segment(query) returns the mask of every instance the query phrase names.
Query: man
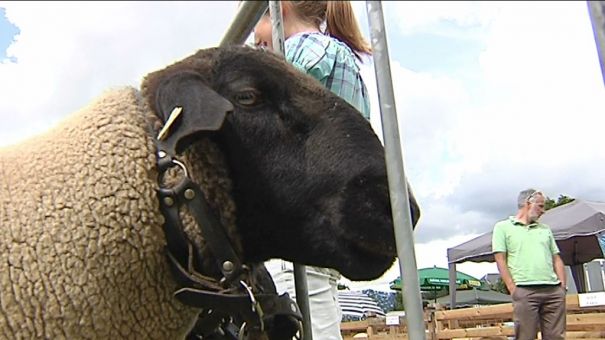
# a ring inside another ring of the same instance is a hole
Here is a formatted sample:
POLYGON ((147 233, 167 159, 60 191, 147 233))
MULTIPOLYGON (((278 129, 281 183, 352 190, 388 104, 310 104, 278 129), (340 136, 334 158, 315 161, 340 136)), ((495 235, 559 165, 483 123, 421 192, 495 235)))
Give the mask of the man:
POLYGON ((538 222, 538 218, 544 213, 545 196, 541 192, 531 188, 520 192, 518 199, 518 210, 517 214, 495 224, 493 232, 492 247, 499 272, 512 297, 516 340, 532 340, 537 338, 538 324, 542 333, 542 339, 564 339, 565 335, 566 319, 565 302, 566 288, 566 280, 563 262, 561 258, 551 230, 547 225, 538 222))

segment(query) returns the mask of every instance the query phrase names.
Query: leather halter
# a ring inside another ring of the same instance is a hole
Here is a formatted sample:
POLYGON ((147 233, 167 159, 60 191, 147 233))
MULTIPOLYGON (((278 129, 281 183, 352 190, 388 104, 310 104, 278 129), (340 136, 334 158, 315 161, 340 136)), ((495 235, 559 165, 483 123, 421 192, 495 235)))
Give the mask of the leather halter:
POLYGON ((203 127, 196 126, 196 119, 179 116, 183 109, 177 107, 173 111, 162 130, 156 139, 158 179, 159 185, 158 194, 161 211, 165 219, 163 228, 167 244, 165 250, 172 274, 179 287, 174 294, 177 299, 184 304, 202 309, 195 325, 188 335, 186 339, 244 339, 246 332, 265 332, 265 320, 276 317, 290 317, 295 320, 302 337, 302 316, 296 304, 287 293, 280 295, 270 293, 254 292, 258 289, 250 280, 250 268, 242 262, 233 248, 225 229, 209 206, 199 185, 190 179, 186 165, 175 158, 177 144, 181 150, 185 139, 195 133, 208 130, 207 125, 203 127), (178 210, 185 205, 199 227, 223 277, 218 279, 203 275, 198 271, 202 266, 201 251, 187 238, 178 210), (175 167, 180 168, 182 175, 179 181, 171 187, 163 187, 163 177, 168 170, 175 167), (179 127, 188 127, 170 131, 174 122, 180 118, 179 127), (235 322, 240 322, 239 328, 235 322))

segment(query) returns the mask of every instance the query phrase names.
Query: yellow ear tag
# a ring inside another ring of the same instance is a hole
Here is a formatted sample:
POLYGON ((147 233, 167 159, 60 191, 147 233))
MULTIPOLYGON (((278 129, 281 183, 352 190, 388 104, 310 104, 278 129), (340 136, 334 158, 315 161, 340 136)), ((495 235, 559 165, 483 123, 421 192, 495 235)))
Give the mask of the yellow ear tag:
POLYGON ((165 124, 159 133, 157 139, 161 141, 165 139, 171 126, 181 113, 183 108, 178 106, 174 108, 165 124))

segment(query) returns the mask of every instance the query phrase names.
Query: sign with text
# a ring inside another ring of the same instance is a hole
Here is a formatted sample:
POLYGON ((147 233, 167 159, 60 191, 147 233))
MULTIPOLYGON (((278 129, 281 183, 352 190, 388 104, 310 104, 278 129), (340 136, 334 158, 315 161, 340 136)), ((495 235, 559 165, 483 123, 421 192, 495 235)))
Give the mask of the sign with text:
POLYGON ((593 292, 589 293, 584 293, 578 294, 579 304, 580 307, 599 306, 605 305, 605 292, 593 292))
POLYGON ((386 316, 386 325, 399 325, 399 316, 397 315, 394 315, 390 316, 386 316))

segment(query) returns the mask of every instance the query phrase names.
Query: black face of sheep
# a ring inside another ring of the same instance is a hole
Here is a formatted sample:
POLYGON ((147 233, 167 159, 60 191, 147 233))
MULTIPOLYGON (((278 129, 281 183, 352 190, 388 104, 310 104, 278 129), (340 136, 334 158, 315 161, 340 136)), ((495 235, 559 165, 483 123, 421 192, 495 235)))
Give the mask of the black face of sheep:
MULTIPOLYGON (((396 252, 383 148, 368 122, 352 107, 311 78, 301 73, 273 54, 244 47, 230 47, 204 50, 163 70, 150 74, 142 86, 150 104, 159 115, 165 117, 172 108, 171 95, 179 96, 174 90, 162 88, 168 79, 179 81, 179 77, 189 77, 193 74, 233 105, 233 110, 226 115, 221 128, 213 135, 226 158, 233 183, 233 196, 237 209, 237 223, 246 262, 260 262, 272 258, 281 258, 305 264, 334 268, 352 280, 365 280, 377 278, 392 265, 396 252)), ((419 211, 416 202, 410 194, 414 225, 418 219, 419 211)), ((198 99, 189 99, 199 106, 198 99)))

